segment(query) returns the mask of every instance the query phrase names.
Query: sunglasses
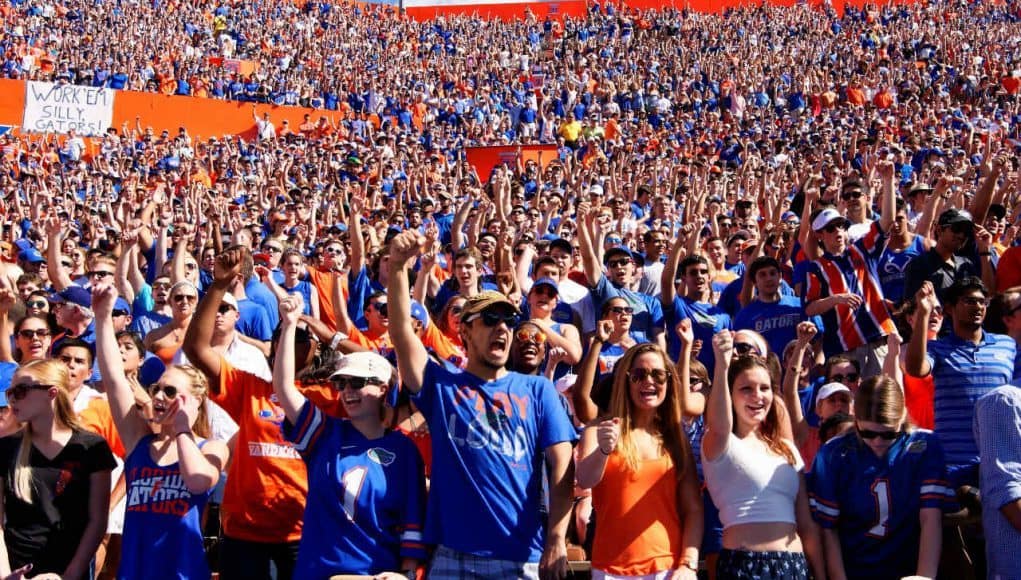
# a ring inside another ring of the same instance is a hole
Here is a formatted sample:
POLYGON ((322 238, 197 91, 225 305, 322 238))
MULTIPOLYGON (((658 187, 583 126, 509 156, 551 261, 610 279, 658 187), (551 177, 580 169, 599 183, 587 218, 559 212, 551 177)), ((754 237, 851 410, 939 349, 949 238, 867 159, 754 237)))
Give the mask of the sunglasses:
POLYGON ((167 399, 174 399, 178 393, 178 388, 170 385, 161 385, 158 383, 154 383, 145 388, 151 397, 156 397, 161 391, 167 399))
POLYGON ((373 379, 361 377, 340 377, 333 379, 332 383, 337 390, 343 391, 349 388, 356 390, 360 390, 368 385, 381 386, 385 384, 377 379, 373 379))
POLYGON ((989 302, 989 298, 982 297, 966 296, 960 298, 960 302, 964 303, 965 305, 972 306, 988 306, 989 302))
POLYGON ((858 191, 850 192, 841 194, 840 198, 844 201, 848 201, 860 199, 863 197, 863 193, 858 191))
POLYGON ((822 230, 831 234, 840 231, 845 231, 848 229, 848 225, 843 222, 828 225, 822 230))
POLYGON ((857 373, 850 373, 846 375, 837 374, 831 376, 828 382, 848 383, 857 382, 861 376, 857 373))
POLYGON ((762 356, 762 354, 758 347, 752 344, 740 342, 734 344, 734 350, 737 354, 742 355, 754 354, 758 356, 762 356))
POLYGON ((92 271, 87 274, 90 278, 98 278, 102 279, 114 275, 114 273, 107 271, 98 270, 96 271, 92 271))
POLYGON ((610 308, 610 312, 617 314, 634 314, 634 308, 629 306, 615 306, 610 308))
POLYGON ((42 300, 38 300, 34 301, 30 301, 25 304, 29 308, 43 309, 47 306, 47 302, 42 300))
POLYGON ((198 264, 193 262, 190 262, 185 264, 185 268, 188 270, 195 270, 198 268, 198 264))
POLYGON ((950 229, 953 233, 958 234, 962 234, 971 235, 973 231, 974 227, 971 223, 958 223, 951 226, 950 229))
POLYGON ((628 265, 631 263, 631 259, 627 258, 621 258, 623 259, 611 260, 607 262, 608 267, 612 268, 617 267, 623 267, 628 265))
POLYGON ((719 225, 720 228, 730 228, 734 225, 733 224, 732 222, 721 222, 719 225))
POLYGON ((651 377, 652 381, 660 385, 665 384, 670 376, 670 372, 663 369, 649 369, 640 368, 631 370, 628 375, 632 383, 640 383, 651 377))
POLYGON ((536 331, 530 332, 523 329, 515 332, 515 337, 522 342, 532 342, 538 344, 546 343, 547 337, 542 331, 536 331))
POLYGON ((374 308, 380 315, 384 316, 388 316, 388 303, 376 302, 371 302, 370 305, 374 307, 374 308))
POLYGON ((74 266, 73 265, 72 262, 68 261, 61 261, 61 265, 66 268, 70 268, 74 266))
POLYGON ((21 400, 27 395, 29 391, 36 390, 45 391, 55 386, 56 385, 42 384, 34 384, 22 383, 10 387, 6 392, 8 399, 21 400))
POLYGON ((500 313, 489 310, 469 317, 465 322, 470 322, 478 318, 482 320, 483 324, 488 327, 494 327, 502 323, 509 327, 516 326, 518 319, 518 315, 514 313, 507 313, 509 312, 500 313))
POLYGON ((151 286, 153 290, 162 290, 169 289, 172 285, 168 283, 155 283, 151 286))
POLYGON ((282 248, 274 246, 263 246, 259 249, 264 252, 271 253, 280 253, 284 250, 282 248))
POLYGON ((334 247, 330 247, 323 250, 323 253, 334 255, 340 255, 343 251, 339 248, 334 247))
POLYGON ((217 310, 218 314, 225 314, 235 309, 234 308, 234 307, 228 304, 221 304, 218 308, 217 310))
POLYGON ((171 298, 175 303, 193 302, 197 300, 197 295, 176 295, 171 298))
POLYGON ((456 306, 452 306, 450 309, 451 313, 455 315, 460 315, 464 310, 464 306, 462 305, 458 305, 456 306))
POLYGON ((51 332, 47 329, 23 329, 18 331, 18 335, 24 339, 31 340, 37 337, 42 338, 50 336, 51 332))
POLYGON ((891 441, 897 438, 902 433, 899 431, 876 431, 864 429, 857 427, 857 432, 862 439, 872 439, 879 438, 887 441, 891 441))

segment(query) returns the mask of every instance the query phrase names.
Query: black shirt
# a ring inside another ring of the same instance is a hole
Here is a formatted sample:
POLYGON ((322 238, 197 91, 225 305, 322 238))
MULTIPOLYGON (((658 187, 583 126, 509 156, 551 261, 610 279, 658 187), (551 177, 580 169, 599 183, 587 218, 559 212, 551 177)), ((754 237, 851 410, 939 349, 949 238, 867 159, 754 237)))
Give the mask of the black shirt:
POLYGON ((914 297, 926 279, 932 283, 937 297, 941 304, 945 304, 945 293, 957 280, 967 276, 981 277, 981 267, 977 259, 957 254, 953 255, 953 263, 947 262, 933 248, 914 258, 908 263, 905 269, 904 298, 914 297))
POLYGON ((49 459, 33 446, 29 458, 32 474, 33 502, 29 504, 16 497, 13 490, 14 472, 23 432, 0 439, 0 476, 3 480, 6 521, 4 526, 5 540, 11 568, 15 569, 29 563, 33 564, 32 574, 47 572, 62 574, 76 551, 89 519, 89 501, 92 473, 112 470, 115 466, 114 457, 105 439, 89 431, 75 430, 67 444, 53 459, 49 459))

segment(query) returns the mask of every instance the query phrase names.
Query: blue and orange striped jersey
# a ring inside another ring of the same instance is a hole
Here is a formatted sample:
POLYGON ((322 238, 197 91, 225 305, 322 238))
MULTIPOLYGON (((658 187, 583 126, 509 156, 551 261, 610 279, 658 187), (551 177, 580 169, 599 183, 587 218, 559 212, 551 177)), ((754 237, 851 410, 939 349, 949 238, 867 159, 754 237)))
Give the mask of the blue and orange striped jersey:
POLYGON ((895 326, 885 304, 877 270, 877 265, 883 250, 886 234, 880 229, 878 221, 873 223, 869 232, 859 240, 849 245, 844 254, 839 256, 828 253, 806 266, 803 301, 805 306, 817 300, 844 293, 851 293, 862 297, 863 303, 856 310, 844 305, 838 305, 821 315, 826 331, 824 338, 824 352, 828 356, 844 353, 883 338, 895 331, 895 326))
POLYGON ((294 577, 325 580, 336 574, 372 575, 386 571, 401 572, 401 558, 427 559, 422 533, 426 506, 423 460, 413 442, 400 432, 392 431, 377 439, 366 439, 348 420, 329 417, 306 400, 294 425, 284 422, 284 435, 307 463, 309 489, 304 516, 304 523, 294 577))

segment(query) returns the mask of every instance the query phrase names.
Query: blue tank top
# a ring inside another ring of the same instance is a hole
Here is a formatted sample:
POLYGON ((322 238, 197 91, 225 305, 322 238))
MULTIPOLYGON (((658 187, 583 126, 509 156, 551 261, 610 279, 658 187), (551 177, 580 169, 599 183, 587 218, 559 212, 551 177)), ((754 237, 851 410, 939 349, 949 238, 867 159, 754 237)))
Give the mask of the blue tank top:
POLYGON ((200 521, 201 515, 210 493, 194 495, 187 490, 178 463, 162 467, 153 461, 149 450, 153 435, 149 435, 141 439, 126 459, 124 470, 126 485, 126 509, 124 525, 122 558, 117 578, 121 580, 132 580, 144 578, 148 580, 182 580, 209 579, 211 574, 206 559, 200 521))

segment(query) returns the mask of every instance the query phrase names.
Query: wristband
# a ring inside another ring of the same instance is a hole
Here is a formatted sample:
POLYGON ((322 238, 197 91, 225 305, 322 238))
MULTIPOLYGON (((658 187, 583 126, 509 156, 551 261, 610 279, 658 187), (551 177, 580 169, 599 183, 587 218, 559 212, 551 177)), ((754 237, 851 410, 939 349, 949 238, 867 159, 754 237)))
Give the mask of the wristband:
POLYGON ((330 342, 329 347, 331 350, 335 350, 340 342, 347 339, 348 335, 338 331, 333 336, 330 342))
POLYGON ((188 431, 180 431, 176 433, 175 434, 175 438, 180 436, 183 435, 187 435, 190 439, 193 435, 192 433, 189 429, 188 431))
POLYGON ((603 455, 608 456, 612 453, 612 450, 609 452, 604 451, 602 447, 601 446, 597 446, 599 447, 599 450, 603 455))

